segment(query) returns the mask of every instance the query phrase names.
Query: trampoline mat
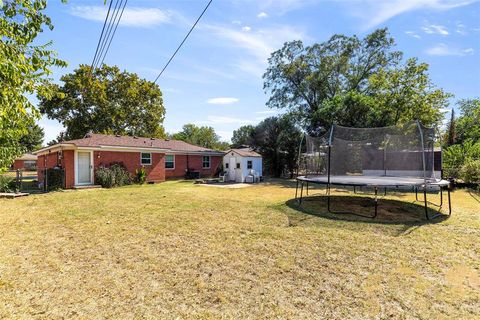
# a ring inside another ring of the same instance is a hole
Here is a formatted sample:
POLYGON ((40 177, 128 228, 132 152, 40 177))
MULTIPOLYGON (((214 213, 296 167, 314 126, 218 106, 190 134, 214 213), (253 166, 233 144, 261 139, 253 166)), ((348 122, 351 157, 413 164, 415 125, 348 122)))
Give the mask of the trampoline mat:
MULTIPOLYGON (((330 176, 330 184, 335 185, 358 186, 387 187, 414 186, 424 186, 424 179, 416 177, 381 176, 344 175, 338 175, 336 176, 330 176)), ((328 184, 328 176, 300 176, 296 178, 301 181, 323 184, 328 184)), ((437 181, 427 181, 427 185, 432 186, 448 186, 449 182, 445 180, 439 180, 437 181)))

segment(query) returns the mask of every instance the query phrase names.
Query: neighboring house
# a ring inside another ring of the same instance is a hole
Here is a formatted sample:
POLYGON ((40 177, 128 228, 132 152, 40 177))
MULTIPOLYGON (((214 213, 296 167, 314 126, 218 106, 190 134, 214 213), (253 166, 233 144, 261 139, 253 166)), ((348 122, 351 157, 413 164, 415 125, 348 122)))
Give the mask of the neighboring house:
POLYGON ((29 154, 27 153, 16 159, 15 160, 13 166, 12 164, 12 169, 15 170, 33 170, 33 171, 37 170, 37 156, 33 154, 29 154))
POLYGON ((65 170, 64 180, 65 188, 73 188, 79 186, 91 185, 95 184, 95 170, 101 166, 108 166, 113 163, 121 163, 133 176, 138 168, 146 168, 148 182, 162 182, 169 178, 182 178, 189 174, 193 177, 211 177, 216 174, 224 153, 186 143, 182 141, 126 136, 95 134, 86 134, 86 138, 62 142, 42 149, 35 152, 38 157, 37 161, 38 175, 38 182, 43 183, 44 169, 59 167, 65 170))
POLYGON ((229 181, 241 182, 245 182, 247 177, 253 175, 262 176, 262 156, 256 152, 249 148, 243 148, 239 149, 232 149, 226 152, 223 158, 223 166, 226 173, 226 180, 229 181))

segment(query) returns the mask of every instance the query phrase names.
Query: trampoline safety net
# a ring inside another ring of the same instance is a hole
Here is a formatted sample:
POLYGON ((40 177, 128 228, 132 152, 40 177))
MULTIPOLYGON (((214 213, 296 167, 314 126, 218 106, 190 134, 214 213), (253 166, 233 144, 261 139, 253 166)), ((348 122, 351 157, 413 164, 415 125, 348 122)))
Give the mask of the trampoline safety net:
POLYGON ((326 176, 330 177, 343 176, 388 177, 412 177, 424 179, 426 183, 436 181, 439 177, 435 177, 434 164, 434 152, 435 130, 431 128, 426 128, 418 122, 411 122, 403 125, 377 128, 354 128, 335 125, 324 136, 318 137, 306 136, 304 145, 300 152, 299 163, 299 175, 310 176, 326 176))

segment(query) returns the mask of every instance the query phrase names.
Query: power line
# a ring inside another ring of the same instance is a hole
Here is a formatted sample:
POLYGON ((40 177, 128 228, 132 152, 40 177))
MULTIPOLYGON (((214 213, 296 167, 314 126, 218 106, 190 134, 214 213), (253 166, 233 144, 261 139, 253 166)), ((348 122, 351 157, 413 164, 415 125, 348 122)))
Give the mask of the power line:
POLYGON ((163 73, 175 56, 189 36, 200 20, 209 7, 213 0, 210 0, 206 6, 193 25, 189 31, 168 61, 159 74, 154 81, 155 84, 159 78, 163 73))
POLYGON ((111 37, 109 42, 102 59, 100 63, 100 65, 101 67, 103 63, 109 49, 116 32, 118 26, 123 14, 125 8, 128 1, 129 0, 125 0, 124 4, 123 5, 122 10, 118 19, 116 23, 115 27, 113 31, 112 37, 111 37))
POLYGON ((101 34, 98 41, 95 53, 91 66, 91 70, 93 70, 94 63, 97 57, 98 52, 100 45, 104 32, 108 17, 109 17, 110 11, 112 4, 113 0, 110 0, 110 2, 106 17, 103 25, 101 34))
POLYGON ((110 18, 105 35, 102 41, 101 47, 98 54, 96 63, 93 68, 95 68, 99 67, 99 63, 103 55, 110 38, 113 28, 114 25, 117 19, 120 9, 123 0, 116 0, 116 2, 114 10, 110 18))

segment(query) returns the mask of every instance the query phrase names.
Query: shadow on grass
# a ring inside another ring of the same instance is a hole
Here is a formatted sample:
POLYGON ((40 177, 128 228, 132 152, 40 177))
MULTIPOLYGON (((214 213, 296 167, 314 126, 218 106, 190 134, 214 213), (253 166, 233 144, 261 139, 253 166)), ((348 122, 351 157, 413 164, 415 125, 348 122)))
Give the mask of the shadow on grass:
MULTIPOLYGON (((440 223, 446 220, 449 216, 443 215, 431 220, 426 220, 423 204, 402 201, 390 199, 379 199, 378 206, 378 214, 376 218, 368 218, 346 213, 335 214, 327 211, 327 198, 324 196, 309 196, 303 198, 301 206, 296 199, 290 199, 285 204, 291 209, 285 212, 288 218, 289 226, 301 226, 305 224, 316 224, 312 219, 323 218, 334 221, 357 222, 361 225, 384 225, 397 227, 387 232, 397 236, 410 233, 422 225, 440 223)), ((374 212, 374 204, 373 199, 369 197, 346 195, 331 195, 331 206, 332 210, 346 212, 352 212, 365 215, 372 215, 374 212)), ((437 211, 429 207, 429 216, 435 215, 437 211)), ((344 223, 337 226, 344 229, 344 223)), ((359 229, 354 226, 353 229, 359 229)))
POLYGON ((480 203, 480 194, 475 192, 476 191, 472 191, 470 188, 468 191, 468 192, 471 197, 476 201, 480 203))

